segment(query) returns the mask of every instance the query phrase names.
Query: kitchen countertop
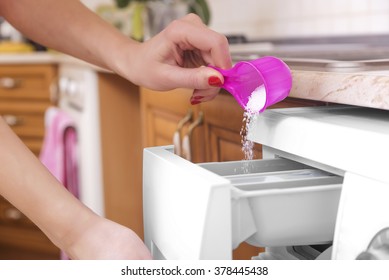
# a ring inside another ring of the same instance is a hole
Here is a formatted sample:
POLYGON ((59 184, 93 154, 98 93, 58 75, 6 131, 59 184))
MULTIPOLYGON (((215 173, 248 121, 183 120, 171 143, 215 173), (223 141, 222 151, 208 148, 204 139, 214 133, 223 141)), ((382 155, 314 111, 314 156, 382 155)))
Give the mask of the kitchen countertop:
POLYGON ((292 69, 293 81, 292 89, 289 96, 292 97, 334 103, 346 104, 367 107, 389 110, 389 72, 367 72, 345 73, 325 72, 303 71, 299 70, 293 71, 292 69))
POLYGON ((60 60, 62 55, 54 52, 38 52, 34 53, 4 53, 0 54, 0 65, 9 64, 17 65, 18 64, 57 64, 59 60, 60 60))
POLYGON ((11 64, 15 65, 38 64, 55 64, 57 65, 63 63, 68 63, 82 65, 86 67, 90 67, 95 69, 95 70, 104 72, 108 72, 108 70, 102 68, 70 56, 61 53, 55 52, 48 52, 23 53, 14 53, 0 54, 0 65, 11 64))
MULTIPOLYGON (((340 71, 308 70, 302 70, 298 67, 294 68, 292 63, 291 67, 293 78, 293 84, 290 97, 306 99, 326 102, 346 104, 367 107, 389 110, 389 67, 387 71, 355 71, 355 69, 348 72, 344 70, 340 71)), ((49 64, 76 63, 95 68, 98 71, 107 71, 103 69, 63 54, 51 52, 15 54, 4 54, 0 55, 0 65, 9 64, 49 64)))

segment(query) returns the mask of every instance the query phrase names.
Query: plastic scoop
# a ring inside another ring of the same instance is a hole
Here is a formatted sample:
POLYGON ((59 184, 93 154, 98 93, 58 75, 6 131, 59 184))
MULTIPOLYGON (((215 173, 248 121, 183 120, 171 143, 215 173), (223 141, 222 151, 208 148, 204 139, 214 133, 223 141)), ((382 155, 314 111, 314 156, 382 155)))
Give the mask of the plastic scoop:
POLYGON ((262 112, 268 107, 282 100, 288 96, 292 85, 292 79, 289 67, 281 60, 275 57, 268 56, 250 61, 242 61, 235 64, 233 68, 226 70, 211 66, 222 74, 224 78, 224 83, 222 87, 230 93, 237 101, 244 110, 248 110, 262 112))

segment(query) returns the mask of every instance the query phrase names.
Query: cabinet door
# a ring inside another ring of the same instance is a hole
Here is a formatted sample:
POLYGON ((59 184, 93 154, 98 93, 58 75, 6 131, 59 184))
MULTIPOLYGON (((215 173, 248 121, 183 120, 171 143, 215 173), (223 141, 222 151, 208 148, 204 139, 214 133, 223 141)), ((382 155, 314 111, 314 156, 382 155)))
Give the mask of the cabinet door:
MULTIPOLYGON (((201 110, 204 114, 204 128, 206 148, 206 156, 205 161, 212 162, 239 160, 244 160, 244 155, 242 149, 242 139, 241 132, 244 125, 243 118, 243 110, 234 99, 228 93, 222 92, 213 101, 204 103, 201 104, 201 110)), ((254 145, 254 152, 257 158, 261 158, 261 149, 260 145, 254 145)))
MULTIPOLYGON (((204 116, 204 126, 206 156, 204 161, 213 162, 240 160, 244 160, 244 154, 242 150, 242 133, 245 133, 244 129, 245 125, 243 116, 244 111, 230 94, 222 90, 215 100, 201 104, 200 109, 204 116)), ((274 105, 269 109, 276 108, 301 107, 323 105, 324 103, 313 101, 309 101, 290 98, 287 99, 274 105)), ((255 143, 253 148, 254 158, 257 159, 262 159, 262 150, 261 145, 255 143)))
MULTIPOLYGON (((143 88, 142 87, 141 92, 142 122, 143 124, 143 141, 144 147, 155 146, 169 145, 173 144, 173 137, 181 120, 185 118, 192 109, 189 102, 192 92, 191 90, 184 89, 180 89, 164 92, 155 91, 143 88)), ((193 119, 194 114, 192 110, 192 115, 188 121, 184 126, 182 133, 184 133, 185 129, 193 119)))

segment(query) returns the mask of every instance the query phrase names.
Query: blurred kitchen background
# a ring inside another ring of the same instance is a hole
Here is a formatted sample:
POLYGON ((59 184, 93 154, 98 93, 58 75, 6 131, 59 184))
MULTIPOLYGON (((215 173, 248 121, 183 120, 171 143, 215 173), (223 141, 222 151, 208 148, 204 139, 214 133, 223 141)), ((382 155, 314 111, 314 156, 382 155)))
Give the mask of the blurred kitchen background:
MULTIPOLYGON (((239 1, 229 0, 207 0, 211 12, 210 27, 220 32, 227 34, 243 34, 250 39, 267 38, 273 38, 309 36, 330 36, 334 35, 338 36, 353 35, 378 34, 389 33, 389 1, 383 0, 293 0, 286 1, 282 0, 275 0, 271 1, 263 0, 243 0, 239 1)), ((93 10, 103 4, 112 4, 112 0, 83 0, 84 3, 93 10)))
MULTIPOLYGON (((189 144, 181 147, 186 148, 185 157, 190 161, 199 162, 239 160, 243 158, 241 147, 242 110, 230 95, 223 91, 215 101, 193 106, 188 102, 193 91, 186 89, 177 89, 164 94, 135 85, 115 74, 52 51, 46 51, 45 47, 30 41, 0 17, 0 114, 36 156, 40 156, 44 139, 51 126, 45 127, 47 112, 54 107, 70 116, 78 136, 79 169, 75 173, 80 179, 77 188, 81 200, 96 212, 133 229, 139 236, 143 237, 142 183, 142 148, 175 144, 178 148, 185 140, 190 139, 189 144)), ((203 10, 197 10, 207 20, 211 28, 228 36, 231 42, 239 43, 250 42, 254 44, 234 44, 235 59, 249 59, 268 53, 282 57, 306 57, 355 60, 389 58, 389 0, 238 0, 163 0, 147 1, 148 9, 153 11, 152 15, 145 13, 146 8, 137 6, 141 0, 133 0, 130 5, 118 8, 117 4, 127 0, 81 0, 85 5, 126 34, 139 40, 148 39, 158 28, 150 28, 150 20, 157 22, 156 26, 160 27, 168 22, 165 16, 184 15, 187 11, 186 3, 202 3, 203 10), (162 4, 174 5, 176 12, 163 8, 162 4), (330 43, 346 43, 352 44, 328 47, 330 43), (279 42, 281 46, 274 44, 274 48, 268 47, 268 42, 279 42), (311 43, 318 43, 322 48, 315 48, 311 43)), ((59 259, 59 251, 28 218, 0 196, 0 259, 59 259)), ((295 90, 294 95, 276 106, 281 108, 324 105, 332 101, 323 86, 322 92, 316 88, 312 91, 325 96, 306 96, 304 90, 295 90)), ((339 103, 371 106, 372 102, 366 105, 365 98, 356 96, 352 101, 334 100, 339 103)), ((257 254, 258 248, 243 253, 234 253, 234 258, 246 258, 257 254)), ((348 71, 361 70, 360 64, 340 64, 348 71)), ((388 69, 387 59, 381 64, 371 66, 388 69)), ((297 69, 296 61, 288 60, 293 69, 297 69)), ((300 80, 299 85, 307 84, 305 76, 300 80)), ((316 66, 300 63, 304 68, 316 66)), ((328 65, 318 64, 321 71, 328 65)), ((371 88, 382 90, 380 84, 371 88)), ((334 88, 342 85, 334 83, 334 88)), ((258 159, 261 150, 258 146, 258 159)))
MULTIPOLYGON (((124 33, 139 40, 147 39, 156 33, 173 18, 183 16, 187 11, 188 2, 204 2, 207 7, 209 14, 206 18, 208 25, 213 29, 229 36, 233 36, 231 42, 276 40, 290 38, 350 37, 364 35, 379 35, 378 37, 389 33, 389 1, 383 0, 291 0, 287 1, 277 0, 272 1, 260 0, 245 0, 241 1, 225 0, 163 0, 159 1, 125 0, 81 0, 85 5, 116 26, 124 33), (148 8, 141 10, 137 20, 136 3, 146 3, 148 8), (158 28, 150 24, 153 19, 158 28), (175 12, 170 8, 175 5, 175 12)), ((19 41, 23 39, 16 31, 0 18, 0 38, 3 40, 19 41)), ((44 50, 40 45, 34 45, 35 49, 44 50)))

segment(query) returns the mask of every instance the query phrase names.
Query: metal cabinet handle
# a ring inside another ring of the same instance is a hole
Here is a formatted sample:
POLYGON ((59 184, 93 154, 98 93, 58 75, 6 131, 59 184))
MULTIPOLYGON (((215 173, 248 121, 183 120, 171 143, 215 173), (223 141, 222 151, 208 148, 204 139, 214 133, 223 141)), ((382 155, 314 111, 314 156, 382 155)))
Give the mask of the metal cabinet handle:
POLYGON ((191 138, 193 132, 195 128, 199 127, 203 122, 203 112, 199 112, 199 115, 197 119, 189 126, 187 134, 184 136, 182 146, 182 156, 186 159, 190 161, 192 160, 191 138))
POLYGON ((7 220, 11 220, 16 221, 22 219, 23 215, 18 209, 11 207, 4 210, 4 216, 7 220))
POLYGON ((23 118, 13 115, 4 115, 2 116, 4 120, 8 125, 12 127, 17 126, 23 124, 23 118))
POLYGON ((4 89, 12 89, 20 87, 22 83, 22 79, 20 79, 9 77, 4 77, 0 78, 0 87, 4 89))
POLYGON ((182 153, 181 148, 181 131, 184 125, 190 121, 191 121, 193 116, 193 112, 190 108, 189 110, 185 117, 178 122, 177 128, 173 136, 173 142, 175 155, 176 154, 180 156, 181 156, 182 153))

